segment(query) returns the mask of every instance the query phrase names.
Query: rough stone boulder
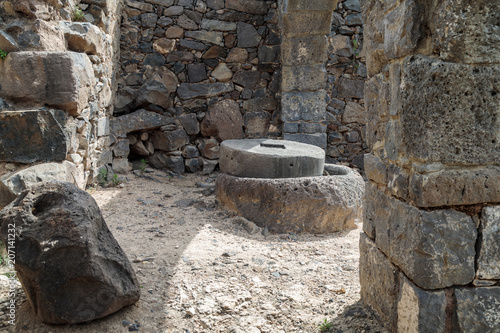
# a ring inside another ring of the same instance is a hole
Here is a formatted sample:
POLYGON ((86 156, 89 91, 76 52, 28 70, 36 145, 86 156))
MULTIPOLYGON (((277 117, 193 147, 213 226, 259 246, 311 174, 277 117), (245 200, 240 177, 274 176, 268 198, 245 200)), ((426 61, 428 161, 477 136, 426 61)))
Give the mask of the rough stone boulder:
POLYGON ((43 322, 53 324, 81 323, 104 317, 136 302, 140 295, 138 281, 125 254, 109 230, 94 199, 89 194, 68 183, 56 182, 38 183, 25 191, 13 202, 0 212, 1 236, 6 245, 9 231, 15 225, 16 258, 15 269, 34 312, 43 322))
POLYGON ((244 136, 243 128, 244 124, 243 118, 239 109, 238 103, 232 100, 227 99, 219 102, 210 107, 207 114, 201 124, 201 132, 203 136, 209 137, 214 137, 221 141, 231 139, 242 139, 244 136))
POLYGON ((356 172, 347 167, 329 165, 324 168, 329 170, 330 176, 271 179, 267 178, 256 178, 236 177, 222 173, 216 180, 216 194, 218 201, 228 209, 254 222, 260 227, 267 227, 270 232, 285 233, 291 232, 328 233, 355 228, 355 223, 361 222, 363 210, 364 184, 362 177, 356 172))

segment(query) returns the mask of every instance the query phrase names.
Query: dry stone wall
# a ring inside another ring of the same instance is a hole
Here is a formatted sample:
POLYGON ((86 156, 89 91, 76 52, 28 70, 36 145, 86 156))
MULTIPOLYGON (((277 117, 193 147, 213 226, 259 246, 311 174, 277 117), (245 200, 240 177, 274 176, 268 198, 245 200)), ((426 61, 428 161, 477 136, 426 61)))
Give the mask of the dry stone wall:
POLYGON ((116 35, 118 28, 117 14, 122 6, 118 0, 49 1, 29 0, 5 1, 0 2, 0 49, 8 54, 0 62, 0 194, 0 209, 28 185, 41 180, 57 180, 70 181, 83 188, 95 178, 99 167, 111 161, 109 151, 109 117, 112 113, 115 87, 114 76, 118 47, 116 35))
POLYGON ((360 276, 363 302, 377 312, 390 330, 396 332, 496 332, 500 330, 499 228, 500 224, 500 141, 500 63, 498 57, 500 47, 497 22, 500 18, 500 3, 496 1, 445 0, 438 3, 431 1, 381 1, 371 0, 363 3, 368 80, 365 89, 365 104, 367 111, 366 135, 370 153, 365 156, 365 171, 369 181, 366 188, 366 213, 361 242, 360 276))
POLYGON ((118 86, 119 90, 112 122, 113 166, 114 171, 125 171, 131 168, 126 158, 147 159, 151 165, 178 173, 200 171, 211 172, 217 163, 219 144, 222 140, 248 138, 277 137, 281 135, 279 123, 280 103, 278 96, 280 87, 280 42, 276 1, 213 0, 209 1, 177 0, 148 0, 142 1, 126 0, 123 13, 121 31, 121 54, 118 86), (127 130, 113 131, 120 124, 137 121, 139 116, 142 120, 158 118, 156 124, 142 128, 129 125, 127 130))

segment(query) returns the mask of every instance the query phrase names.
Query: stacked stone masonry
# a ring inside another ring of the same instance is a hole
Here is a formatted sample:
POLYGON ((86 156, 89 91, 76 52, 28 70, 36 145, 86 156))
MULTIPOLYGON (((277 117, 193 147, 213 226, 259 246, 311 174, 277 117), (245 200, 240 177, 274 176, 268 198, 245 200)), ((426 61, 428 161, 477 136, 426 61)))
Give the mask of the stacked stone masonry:
POLYGON ((497 56, 500 50, 496 23, 500 17, 500 3, 493 1, 448 0, 437 3, 429 1, 369 1, 362 3, 365 26, 364 47, 368 77, 365 87, 366 125, 366 142, 371 152, 365 156, 364 166, 367 178, 364 231, 360 243, 360 275, 363 303, 377 313, 391 332, 496 332, 500 330, 500 205, 500 62, 497 56))
POLYGON ((118 51, 117 35, 119 26, 117 16, 121 8, 119 0, 92 1, 88 0, 74 1, 5 0, 0 3, 0 49, 4 52, 0 61, 0 181, 0 209, 27 186, 37 181, 48 180, 70 181, 82 188, 94 181, 100 166, 111 161, 109 149, 109 118, 113 112, 116 58, 118 51))

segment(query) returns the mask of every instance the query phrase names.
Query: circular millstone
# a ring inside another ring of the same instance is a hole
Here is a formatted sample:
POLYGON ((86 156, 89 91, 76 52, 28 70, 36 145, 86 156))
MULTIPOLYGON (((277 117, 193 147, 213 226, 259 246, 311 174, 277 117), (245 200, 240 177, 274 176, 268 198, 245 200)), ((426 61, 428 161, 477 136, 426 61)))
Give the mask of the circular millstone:
POLYGON ((220 150, 220 156, 219 163, 221 171, 227 174, 240 177, 261 178, 291 178, 300 177, 319 176, 323 174, 325 153, 322 149, 316 146, 292 141, 265 139, 246 139, 244 140, 227 140, 222 142, 220 150))

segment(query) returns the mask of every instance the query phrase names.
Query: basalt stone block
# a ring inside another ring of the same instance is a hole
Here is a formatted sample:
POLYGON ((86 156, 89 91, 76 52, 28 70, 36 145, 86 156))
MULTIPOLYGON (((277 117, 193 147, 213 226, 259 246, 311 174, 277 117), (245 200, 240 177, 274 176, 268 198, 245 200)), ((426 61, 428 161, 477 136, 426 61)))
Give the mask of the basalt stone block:
POLYGON ((262 38, 257 31, 254 26, 243 22, 238 22, 237 26, 237 30, 238 42, 237 46, 241 48, 253 47, 257 47, 259 43, 262 38))
POLYGON ((153 156, 148 157, 148 162, 153 166, 158 169, 167 169, 177 174, 182 174, 185 172, 184 159, 182 156, 173 155, 169 155, 161 152, 156 152, 153 156))
POLYGON ((4 51, 5 52, 14 52, 19 51, 19 47, 18 44, 14 38, 6 32, 2 30, 0 30, 0 49, 4 51))
POLYGON ((174 124, 175 122, 171 116, 163 115, 154 112, 150 112, 143 109, 134 112, 120 117, 113 118, 110 122, 111 133, 117 137, 122 136, 134 131, 143 130, 153 129, 158 128, 165 125, 174 124))
POLYGON ((230 210, 253 221, 260 227, 267 227, 271 232, 284 233, 293 232, 326 233, 355 228, 355 223, 361 222, 363 191, 363 181, 360 175, 348 168, 337 166, 337 175, 327 176, 273 179, 237 177, 225 174, 220 174, 216 181, 216 196, 220 203, 230 210))
POLYGON ((433 46, 439 52, 442 59, 453 62, 477 64, 478 63, 500 63, 500 35, 498 29, 498 21, 500 18, 500 5, 499 1, 481 0, 473 3, 463 0, 447 0, 442 2, 434 12, 433 23, 433 46))
POLYGON ((183 83, 178 87, 177 93, 180 99, 184 99, 202 98, 213 97, 217 96, 233 91, 234 87, 233 83, 229 82, 221 83, 220 81, 215 83, 183 83))
POLYGON ((353 79, 341 77, 338 81, 338 91, 341 98, 353 98, 364 99, 364 89, 365 81, 363 80, 353 79))
POLYGON ((479 248, 477 276, 480 279, 500 280, 500 206, 483 207, 481 218, 481 233, 482 237, 479 248))
POLYGON ((328 41, 326 36, 320 36, 308 36, 293 38, 285 38, 282 43, 283 65, 286 66, 297 66, 318 64, 322 64, 328 59, 328 41))
POLYGON ((207 79, 208 78, 206 69, 205 64, 201 63, 196 63, 194 64, 189 64, 187 65, 189 80, 193 83, 200 82, 207 79))
POLYGON ((216 45, 220 45, 222 43, 223 39, 223 34, 222 32, 214 31, 186 31, 184 36, 191 38, 204 42, 211 43, 216 45))
POLYGON ((0 79, 1 83, 0 97, 10 99, 17 102, 46 104, 66 111, 73 116, 80 114, 87 105, 95 83, 95 79, 92 64, 86 54, 70 52, 59 53, 55 52, 29 52, 18 52, 9 54, 5 60, 0 63, 0 79))
POLYGON ((283 139, 286 140, 294 141, 313 145, 317 146, 321 148, 326 149, 327 143, 327 134, 325 133, 306 134, 304 133, 283 133, 283 139))
POLYGON ((96 202, 89 194, 69 183, 49 182, 35 185, 21 195, 0 213, 2 239, 7 245, 7 233, 10 224, 15 224, 16 259, 15 268, 34 314, 45 323, 54 324, 70 324, 86 322, 106 316, 136 302, 140 296, 139 284, 131 265, 122 249, 107 227, 96 202))
POLYGON ((256 112, 264 110, 271 111, 276 110, 278 103, 276 99, 272 97, 260 97, 258 98, 250 99, 243 102, 243 108, 245 112, 256 112))
POLYGON ((262 1, 250 0, 226 0, 226 8, 235 10, 251 14, 260 15, 266 15, 269 9, 269 5, 266 2, 262 1))
POLYGON ((427 291, 417 287, 404 277, 400 292, 399 299, 397 305, 397 332, 431 332, 442 333, 446 332, 446 327, 447 315, 446 311, 447 305, 447 298, 444 291, 427 291))
POLYGON ((13 174, 9 173, 0 177, 0 209, 6 206, 10 203, 20 194, 29 187, 39 182, 56 181, 71 182, 75 182, 83 189, 86 183, 77 173, 76 165, 68 161, 64 161, 63 163, 44 163, 35 165, 14 173, 13 174))
POLYGON ((364 107, 357 103, 348 101, 345 108, 344 113, 342 118, 344 123, 357 123, 362 124, 360 125, 366 124, 366 113, 364 107))
POLYGON ((283 37, 290 37, 314 35, 327 35, 330 33, 331 17, 331 11, 312 11, 308 12, 294 12, 286 13, 283 17, 283 37))
POLYGON ((417 207, 433 207, 477 204, 487 202, 500 202, 500 187, 496 185, 500 183, 500 168, 491 166, 491 167, 473 170, 437 170, 434 172, 423 174, 415 172, 410 177, 410 189, 409 198, 417 207))
POLYGON ((312 91, 325 89, 327 80, 326 71, 324 65, 308 65, 306 66, 299 66, 289 67, 287 66, 282 68, 282 92, 301 91, 312 91))
POLYGON ((282 107, 281 119, 283 122, 304 120, 307 121, 321 121, 326 120, 326 109, 327 105, 326 100, 327 95, 325 90, 321 90, 314 92, 293 92, 283 93, 281 101, 282 107))
POLYGON ((497 163, 500 159, 500 128, 497 123, 500 118, 500 65, 470 65, 444 62, 422 56, 411 56, 404 61, 399 96, 399 111, 402 137, 398 140, 402 153, 409 157, 420 159, 426 163, 437 162, 456 165, 478 165, 490 163, 497 163))
POLYGON ((492 333, 500 331, 500 287, 471 288, 460 288, 455 290, 455 296, 457 304, 454 316, 454 324, 453 331, 458 332, 485 333, 492 333))
POLYGON ((403 276, 399 271, 377 247, 371 238, 362 233, 360 237, 360 251, 359 274, 361 289, 361 299, 364 305, 374 310, 386 327, 392 332, 396 332, 397 324, 397 306, 400 287, 403 276))
POLYGON ((211 106, 201 124, 201 132, 204 137, 213 137, 221 141, 231 139, 240 139, 244 137, 243 129, 244 123, 243 118, 239 109, 239 106, 237 102, 233 100, 225 99, 211 106))
POLYGON ((297 11, 332 11, 336 8, 337 4, 336 0, 333 1, 329 0, 319 0, 312 2, 309 0, 288 0, 287 10, 290 12, 297 11))
POLYGON ((420 4, 414 0, 402 1, 401 5, 396 8, 384 17, 384 34, 384 50, 387 58, 399 58, 410 54, 417 48, 419 40, 423 37, 424 14, 424 10, 420 4))
POLYGON ((165 151, 174 151, 179 149, 189 143, 189 138, 186 133, 182 128, 177 130, 167 132, 159 131, 153 132, 152 139, 153 144, 155 149, 165 151))
POLYGON ((201 139, 200 143, 198 144, 198 148, 203 156, 209 159, 218 159, 219 157, 220 150, 220 146, 218 141, 212 138, 208 139, 204 138, 205 139, 201 139))
POLYGON ((443 209, 428 211, 421 210, 380 192, 373 183, 368 182, 366 186, 366 195, 367 205, 364 228, 369 235, 374 235, 377 246, 396 265, 418 286, 425 289, 437 289, 455 285, 465 285, 471 282, 475 275, 474 261, 477 232, 474 221, 464 213, 449 209, 443 209))
POLYGON ((258 71, 251 71, 241 70, 243 71, 239 71, 234 75, 233 80, 233 82, 244 87, 245 88, 254 89, 259 81, 262 74, 258 71))
POLYGON ((270 64, 279 63, 280 61, 281 51, 281 47, 278 45, 271 46, 263 45, 258 48, 258 53, 259 63, 264 64, 270 64))
POLYGON ((199 171, 203 168, 203 159, 201 158, 189 158, 191 159, 186 159, 184 160, 185 166, 186 171, 193 173, 199 171))
POLYGON ((188 114, 185 114, 178 117, 178 118, 187 134, 190 135, 195 135, 199 133, 200 131, 200 125, 197 118, 196 114, 192 113, 188 114))
POLYGON ((66 159, 70 144, 68 134, 65 129, 66 121, 66 112, 59 110, 31 110, 29 111, 6 111, 0 112, 0 161, 24 163, 31 163, 39 161, 62 161, 66 159))
POLYGON ((364 27, 364 42, 363 48, 366 55, 366 64, 369 77, 370 77, 379 73, 388 60, 385 54, 384 49, 385 28, 384 19, 387 8, 384 7, 384 2, 375 0, 367 0, 362 2, 362 6, 364 27))
POLYGON ((224 31, 228 32, 229 31, 236 31, 237 27, 236 23, 232 22, 228 22, 222 21, 217 20, 203 19, 201 23, 201 29, 209 30, 224 31))
POLYGON ((245 133, 247 138, 261 138, 266 137, 268 132, 271 116, 271 114, 265 111, 258 111, 256 112, 246 112, 244 116, 245 133))

